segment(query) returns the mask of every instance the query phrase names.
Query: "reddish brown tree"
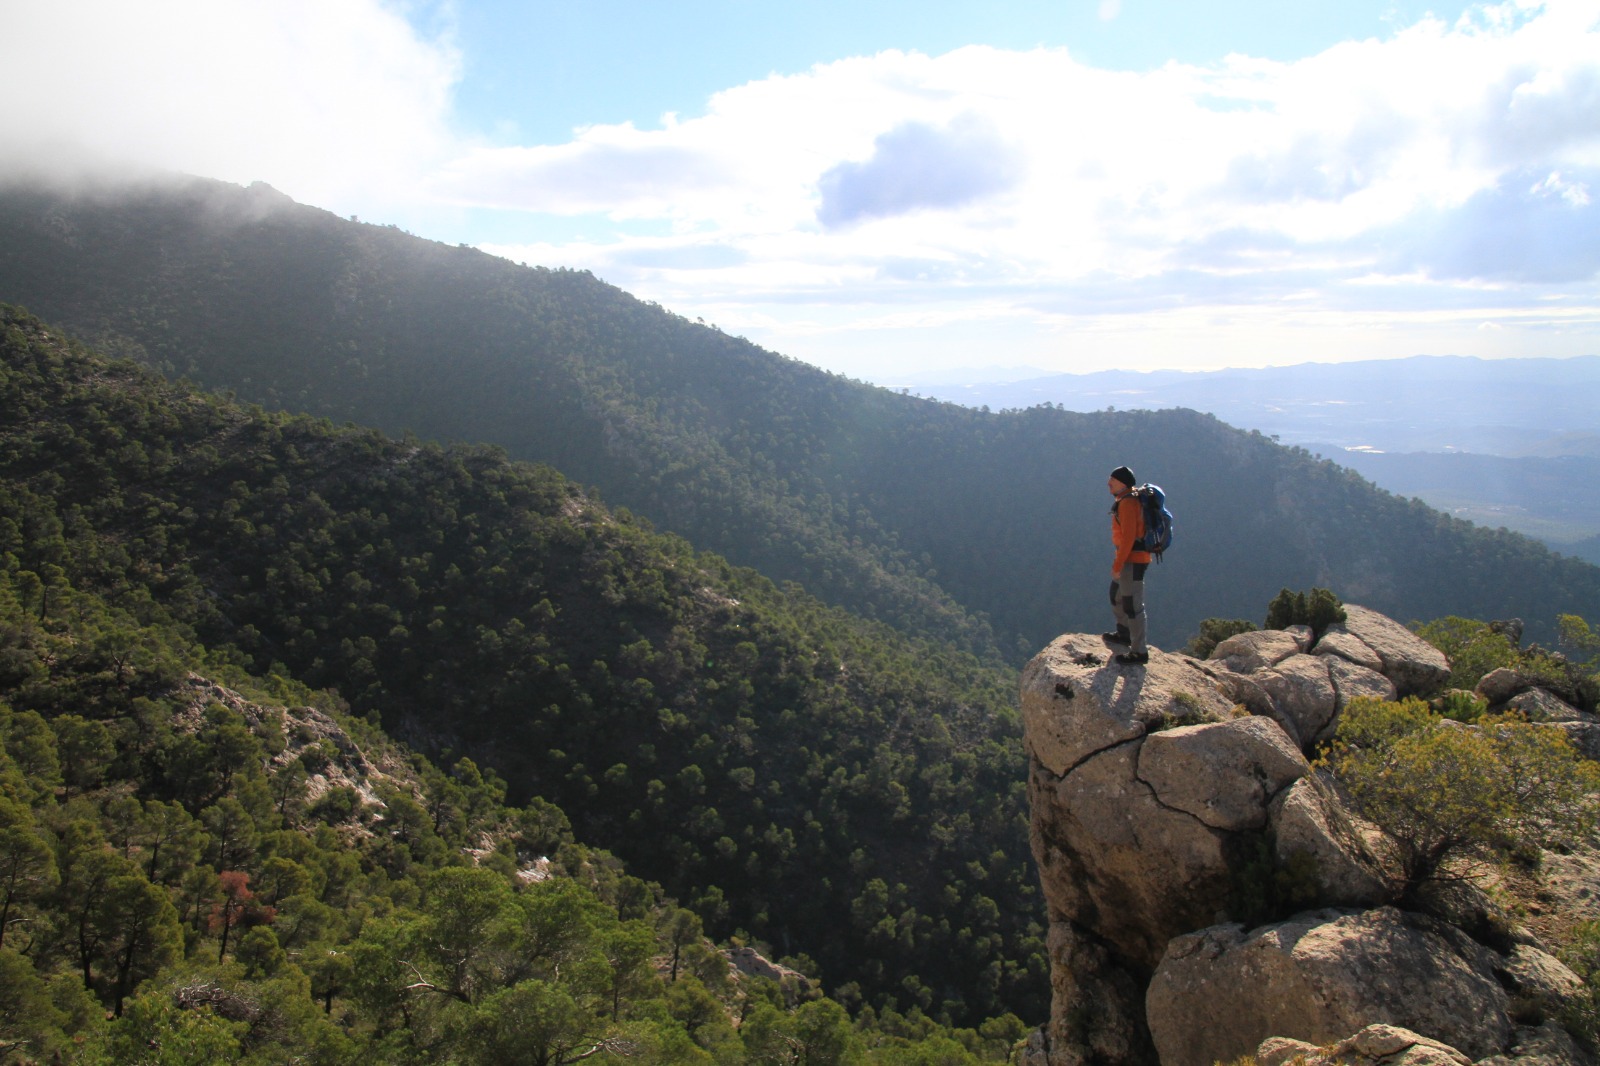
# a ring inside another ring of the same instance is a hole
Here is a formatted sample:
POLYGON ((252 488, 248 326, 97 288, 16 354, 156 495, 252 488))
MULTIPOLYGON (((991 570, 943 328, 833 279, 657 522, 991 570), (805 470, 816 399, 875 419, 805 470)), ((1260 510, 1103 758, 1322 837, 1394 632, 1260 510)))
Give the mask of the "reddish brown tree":
POLYGON ((224 870, 220 874, 221 899, 214 904, 210 916, 210 929, 220 934, 219 963, 226 957, 230 931, 235 928, 248 928, 272 923, 276 915, 275 908, 261 904, 250 887, 248 873, 235 870, 224 870))

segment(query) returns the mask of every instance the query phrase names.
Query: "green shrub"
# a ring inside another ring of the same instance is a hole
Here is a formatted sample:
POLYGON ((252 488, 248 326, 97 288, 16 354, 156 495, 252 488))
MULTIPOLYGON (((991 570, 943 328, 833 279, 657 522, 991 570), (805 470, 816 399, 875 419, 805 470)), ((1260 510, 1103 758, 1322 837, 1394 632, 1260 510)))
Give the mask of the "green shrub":
POLYGON ((1333 591, 1315 586, 1310 592, 1293 592, 1285 587, 1269 604, 1264 628, 1271 630, 1282 630, 1294 625, 1305 625, 1311 628, 1314 638, 1320 638, 1332 624, 1345 622, 1347 616, 1342 603, 1333 591))
POLYGON ((1511 668, 1569 704, 1584 710, 1594 710, 1600 699, 1600 639, 1580 616, 1562 614, 1558 619, 1562 653, 1552 653, 1536 645, 1521 650, 1500 624, 1449 616, 1416 627, 1417 634, 1445 654, 1453 667, 1448 684, 1454 688, 1473 690, 1484 676, 1498 668, 1511 668))
POLYGON ((1475 723, 1487 712, 1487 702, 1468 691, 1452 688, 1434 702, 1440 716, 1444 718, 1463 723, 1475 723))
POLYGON ((1185 650, 1188 655, 1198 659, 1204 659, 1210 656, 1215 647, 1227 638, 1240 633, 1255 631, 1257 628, 1254 623, 1244 619, 1225 619, 1213 617, 1202 620, 1199 631, 1188 643, 1185 650))
POLYGON ((1584 988, 1565 1002, 1561 1020, 1563 1025, 1587 1047, 1592 1051, 1600 1047, 1600 921, 1590 921, 1579 924, 1568 944, 1561 947, 1558 953, 1561 960, 1584 980, 1584 988))
POLYGON ((1489 623, 1449 615, 1416 628, 1416 634, 1442 652, 1450 661, 1452 671, 1447 684, 1454 688, 1472 691, 1484 675, 1498 668, 1517 666, 1519 649, 1505 633, 1495 630, 1489 623))
POLYGON ((1476 727, 1445 721, 1424 702, 1413 698, 1397 703, 1358 697, 1344 710, 1328 754, 1318 762, 1338 775, 1360 812, 1384 833, 1383 857, 1395 897, 1410 903, 1428 882, 1476 878, 1489 863, 1592 831, 1600 818, 1600 766, 1581 757, 1561 732, 1533 725, 1514 715, 1483 716, 1476 727))

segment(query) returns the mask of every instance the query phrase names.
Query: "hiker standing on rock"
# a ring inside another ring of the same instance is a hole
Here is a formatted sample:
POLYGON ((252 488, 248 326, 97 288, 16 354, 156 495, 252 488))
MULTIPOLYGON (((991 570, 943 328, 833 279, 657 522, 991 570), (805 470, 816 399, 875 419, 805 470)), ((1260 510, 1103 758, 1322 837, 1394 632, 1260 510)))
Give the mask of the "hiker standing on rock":
POLYGON ((1109 649, 1123 649, 1115 655, 1116 662, 1126 665, 1147 663, 1149 658, 1146 635, 1147 629, 1144 602, 1144 577, 1153 555, 1137 546, 1146 531, 1142 505, 1133 492, 1137 479, 1126 465, 1113 469, 1108 479, 1108 488, 1115 499, 1112 509, 1112 537, 1115 548, 1110 597, 1117 625, 1115 631, 1102 634, 1109 649))

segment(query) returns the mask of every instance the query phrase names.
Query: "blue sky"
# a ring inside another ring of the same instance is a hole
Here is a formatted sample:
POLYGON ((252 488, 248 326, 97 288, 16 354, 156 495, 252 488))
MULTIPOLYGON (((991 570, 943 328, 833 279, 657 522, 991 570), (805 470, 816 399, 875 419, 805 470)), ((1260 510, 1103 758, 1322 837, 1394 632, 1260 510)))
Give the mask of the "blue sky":
POLYGON ((1073 370, 1219 367, 1432 354, 1564 356, 1600 352, 1600 1, 1423 3, 1094 0, 969 3, 700 0, 656 3, 381 0, 0 0, 0 166, 92 157, 116 174, 154 165, 238 182, 265 181, 304 202, 530 263, 584 268, 640 296, 828 369, 890 384, 975 365, 1073 370))

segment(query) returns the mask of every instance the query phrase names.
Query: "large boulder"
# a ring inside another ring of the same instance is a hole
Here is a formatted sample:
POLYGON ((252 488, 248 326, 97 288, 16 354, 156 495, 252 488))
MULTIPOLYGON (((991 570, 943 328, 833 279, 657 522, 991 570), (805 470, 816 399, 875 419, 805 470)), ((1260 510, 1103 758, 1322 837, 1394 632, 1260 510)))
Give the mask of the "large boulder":
POLYGON ((1539 722, 1575 722, 1593 719, 1574 707, 1543 689, 1535 687, 1524 690, 1506 701, 1505 709, 1519 713, 1530 721, 1539 722))
POLYGON ((1089 1063, 1157 1063, 1144 1021, 1143 981, 1128 968, 1120 965, 1108 945, 1082 928, 1065 922, 1052 922, 1045 941, 1051 961, 1052 1004, 1071 1004, 1070 1009, 1060 1013, 1053 1009, 1051 1020, 1032 1034, 1021 1056, 1022 1066, 1085 1066, 1089 1063))
POLYGON ((1600 761, 1600 724, 1590 720, 1564 721, 1548 723, 1544 728, 1561 731, 1575 750, 1588 759, 1600 761))
POLYGON ((1115 950, 1116 955, 1148 976, 1172 935, 1209 924, 1226 904, 1235 854, 1226 834, 1189 813, 1163 804, 1149 784, 1138 777, 1139 744, 1124 744, 1091 757, 1059 780, 1039 772, 1030 779, 1030 796, 1035 814, 1032 839, 1049 915, 1086 926, 1115 950))
POLYGON ((1367 911, 1323 910, 1250 931, 1231 923, 1173 939, 1150 983, 1147 998, 1147 1020, 1162 1066, 1210 1066, 1251 1053, 1266 1038, 1279 1035, 1324 1046, 1377 1022, 1425 1033, 1477 1059, 1506 1051, 1514 1035, 1507 995, 1496 977, 1496 956, 1450 925, 1387 907, 1367 911), (1218 1009, 1224 1004, 1228 1024, 1217 1025, 1218 1009))
POLYGON ((1503 704, 1515 696, 1534 686, 1533 682, 1517 671, 1506 667, 1499 667, 1482 676, 1475 688, 1475 694, 1493 706, 1503 704))
POLYGON ((1139 756, 1137 775, 1151 786, 1160 804, 1188 813, 1209 827, 1227 830, 1260 829, 1266 827, 1268 801, 1308 772, 1307 760, 1273 720, 1256 717, 1242 717, 1226 721, 1178 728, 1147 735, 1139 756))
POLYGON ((1021 684, 1021 708, 1028 748, 1042 767, 1060 776, 1088 758, 1117 745, 1141 738, 1149 729, 1230 718, 1233 704, 1219 692, 1214 677, 1193 658, 1151 650, 1151 662, 1142 668, 1118 666, 1098 637, 1082 634, 1062 635, 1038 654, 1024 669, 1021 684))
POLYGON ((1497 975, 1502 984, 1515 995, 1538 1006, 1548 1013, 1558 1014, 1564 1004, 1584 991, 1583 980, 1561 961, 1548 953, 1530 944, 1514 944, 1498 966, 1497 975))
POLYGON ((1303 643, 1294 634, 1278 630, 1264 630, 1235 634, 1218 643, 1208 658, 1238 673, 1248 673, 1274 665, 1280 661, 1303 651, 1303 643))
POLYGON ((1228 698, 1252 714, 1271 717, 1275 709, 1270 696, 1248 676, 1225 668, 1215 670, 1214 678, 1220 691, 1228 698))
MULTIPOLYGON (((1330 678, 1335 690, 1336 713, 1341 713, 1352 700, 1358 697, 1367 697, 1388 701, 1396 700, 1397 692, 1394 682, 1378 671, 1338 657, 1331 657, 1326 660, 1330 678)), ((1331 732, 1331 727, 1337 722, 1330 722, 1323 735, 1331 732)))
POLYGON ((1394 683, 1400 696, 1429 694, 1443 687, 1450 675, 1450 666, 1444 654, 1396 622, 1375 611, 1355 605, 1345 605, 1346 621, 1336 630, 1351 634, 1375 652, 1381 663, 1380 671, 1394 683))
POLYGON ((1303 749, 1309 749, 1323 732, 1332 726, 1338 705, 1338 694, 1331 676, 1328 658, 1308 654, 1296 654, 1279 661, 1275 666, 1259 669, 1248 676, 1271 697, 1276 709, 1275 717, 1287 722, 1285 728, 1303 749))
POLYGON ((1368 840, 1368 830, 1363 828, 1337 799, 1332 786, 1317 775, 1306 775, 1275 799, 1270 816, 1275 829, 1274 840, 1275 855, 1279 868, 1310 882, 1294 887, 1317 906, 1357 905, 1374 907, 1390 898, 1389 886, 1368 840))
POLYGON ((1521 1027, 1516 1031, 1511 1048, 1506 1054, 1489 1057, 1480 1061, 1478 1066, 1593 1066, 1593 1058, 1581 1050, 1567 1032, 1555 1022, 1546 1022, 1542 1025, 1521 1027))
POLYGON ((1144 1024, 1144 988, 1172 937, 1225 919, 1233 902, 1235 871, 1259 854, 1270 834, 1270 811, 1274 798, 1308 770, 1296 746, 1270 719, 1237 716, 1234 701, 1218 687, 1219 667, 1155 650, 1146 668, 1124 667, 1112 662, 1097 637, 1070 634, 1053 642, 1024 669, 1021 691, 1032 813, 1032 843, 1047 907, 1053 995, 1052 1017, 1037 1047, 1052 1065, 1093 1061, 1155 1063, 1154 1051, 1144 1024))
POLYGON ((1319 655, 1334 656, 1376 672, 1381 672, 1384 662, 1375 650, 1337 623, 1329 627, 1313 649, 1314 653, 1319 655))

